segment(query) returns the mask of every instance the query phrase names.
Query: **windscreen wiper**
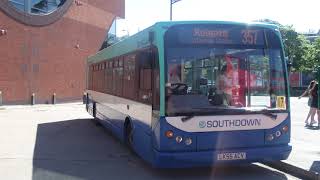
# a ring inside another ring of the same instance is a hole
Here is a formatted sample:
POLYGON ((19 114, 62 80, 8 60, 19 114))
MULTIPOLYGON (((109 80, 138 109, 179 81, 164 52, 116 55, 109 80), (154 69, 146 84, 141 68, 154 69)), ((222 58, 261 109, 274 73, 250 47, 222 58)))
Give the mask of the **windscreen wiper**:
MULTIPOLYGON (((273 114, 273 113, 266 109, 252 111, 243 109, 233 108, 207 108, 203 107, 205 108, 196 108, 194 109, 203 110, 209 110, 210 112, 221 113, 226 112, 224 111, 232 110, 232 113, 229 112, 229 114, 236 114, 234 115, 241 113, 241 114, 245 114, 256 113, 264 115, 272 119, 272 120, 276 120, 277 118, 277 114, 273 114)), ((193 112, 192 114, 182 117, 181 120, 183 122, 185 122, 192 119, 195 115, 193 112)))
MULTIPOLYGON (((201 108, 194 108, 195 111, 195 109, 198 110, 200 112, 218 112, 220 113, 225 111, 225 109, 220 109, 208 108, 205 107, 201 108), (203 111, 204 110, 206 111, 203 111)), ((181 118, 181 121, 184 122, 185 122, 192 119, 195 115, 195 113, 191 113, 191 114, 181 118)))
POLYGON ((260 111, 262 114, 266 116, 271 118, 272 120, 276 120, 277 118, 277 114, 273 114, 267 110, 266 109, 262 109, 264 110, 260 111))
POLYGON ((189 116, 182 117, 181 120, 183 122, 185 122, 192 119, 194 116, 195 115, 187 115, 189 116))

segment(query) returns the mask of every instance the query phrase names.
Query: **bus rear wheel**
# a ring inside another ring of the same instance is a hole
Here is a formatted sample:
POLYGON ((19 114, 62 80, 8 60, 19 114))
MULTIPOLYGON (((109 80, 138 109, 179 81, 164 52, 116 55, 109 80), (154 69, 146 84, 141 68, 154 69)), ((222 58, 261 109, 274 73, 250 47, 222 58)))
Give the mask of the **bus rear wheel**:
POLYGON ((125 130, 126 134, 126 137, 125 138, 126 144, 130 150, 133 150, 133 131, 131 123, 129 123, 131 122, 127 123, 125 130))

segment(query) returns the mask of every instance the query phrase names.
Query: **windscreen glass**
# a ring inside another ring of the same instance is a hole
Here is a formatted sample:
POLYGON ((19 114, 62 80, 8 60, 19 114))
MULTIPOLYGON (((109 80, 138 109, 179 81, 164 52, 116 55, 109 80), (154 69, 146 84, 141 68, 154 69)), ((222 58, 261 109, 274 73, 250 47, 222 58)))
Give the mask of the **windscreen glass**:
POLYGON ((182 26, 174 29, 166 35, 166 111, 167 115, 200 114, 224 110, 228 109, 228 112, 252 109, 260 110, 264 109, 283 110, 287 107, 286 103, 285 70, 281 53, 280 42, 272 31, 267 31, 263 29, 249 29, 245 27, 223 26, 203 26, 189 27, 182 26))

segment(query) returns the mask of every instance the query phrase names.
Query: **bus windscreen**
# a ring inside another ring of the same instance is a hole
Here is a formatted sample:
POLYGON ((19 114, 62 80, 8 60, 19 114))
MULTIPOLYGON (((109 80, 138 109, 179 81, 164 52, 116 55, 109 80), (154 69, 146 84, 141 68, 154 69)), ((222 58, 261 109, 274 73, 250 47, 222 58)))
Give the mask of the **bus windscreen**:
POLYGON ((287 95, 285 81, 285 71, 280 40, 276 33, 268 29, 264 29, 259 27, 255 27, 220 25, 183 25, 170 28, 167 33, 165 39, 166 75, 166 109, 167 115, 172 115, 183 114, 193 112, 192 114, 202 114, 206 112, 213 112, 213 110, 229 108, 228 113, 237 112, 242 109, 250 110, 255 109, 262 110, 266 109, 274 111, 283 110, 287 110, 287 95))

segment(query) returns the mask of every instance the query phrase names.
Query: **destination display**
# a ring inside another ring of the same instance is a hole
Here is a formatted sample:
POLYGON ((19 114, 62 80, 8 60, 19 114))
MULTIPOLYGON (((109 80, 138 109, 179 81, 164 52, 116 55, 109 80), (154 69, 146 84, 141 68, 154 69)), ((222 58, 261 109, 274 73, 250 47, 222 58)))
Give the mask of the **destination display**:
POLYGON ((232 27, 230 28, 216 28, 195 27, 190 29, 185 29, 180 33, 179 34, 179 41, 188 44, 228 44, 230 45, 235 44, 240 45, 238 44, 247 45, 264 45, 264 37, 263 30, 251 29, 245 29, 232 27))
POLYGON ((264 28, 239 25, 191 25, 193 26, 187 25, 181 25, 176 27, 171 28, 168 33, 166 39, 170 42, 166 42, 170 45, 177 44, 195 45, 197 44, 201 44, 232 45, 237 45, 260 46, 266 46, 268 40, 272 44, 275 39, 275 33, 272 33, 271 30, 264 28))

